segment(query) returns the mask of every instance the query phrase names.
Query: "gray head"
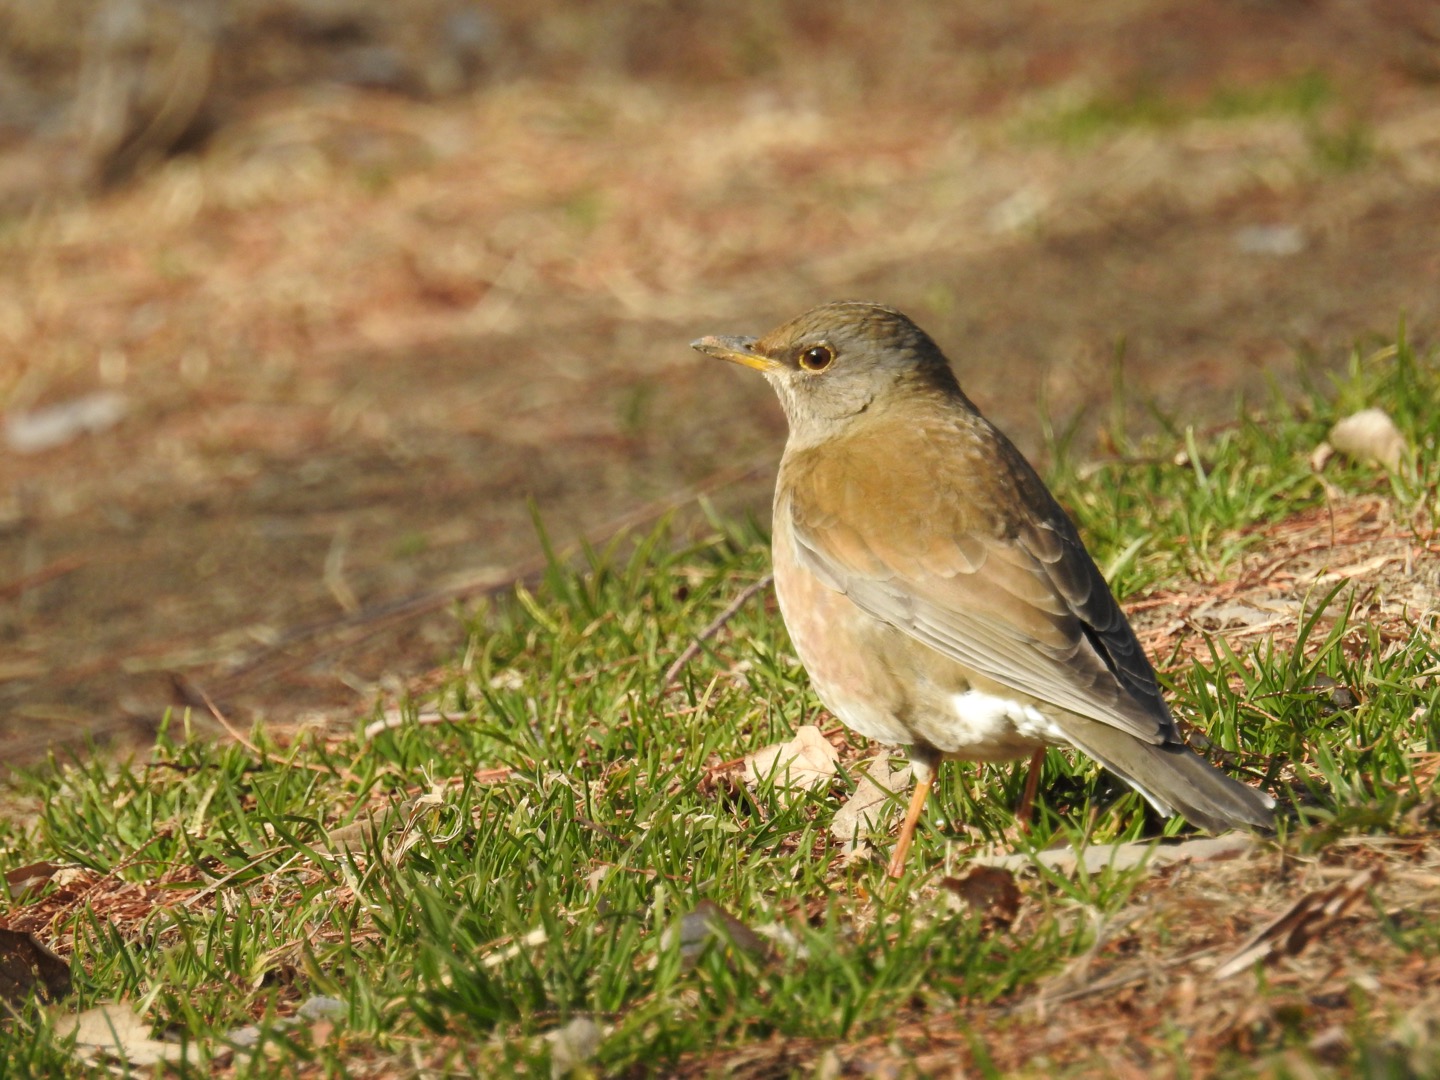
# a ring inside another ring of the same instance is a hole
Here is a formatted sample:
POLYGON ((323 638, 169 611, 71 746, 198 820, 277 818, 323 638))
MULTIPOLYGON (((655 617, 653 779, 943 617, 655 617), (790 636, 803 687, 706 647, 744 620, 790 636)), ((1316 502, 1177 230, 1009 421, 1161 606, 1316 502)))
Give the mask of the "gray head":
POLYGON ((760 370, 776 390, 790 424, 792 444, 818 442, 859 416, 880 411, 920 395, 961 395, 948 362, 931 338, 900 311, 874 303, 843 301, 818 306, 758 338, 708 336, 691 343, 696 350, 760 370))

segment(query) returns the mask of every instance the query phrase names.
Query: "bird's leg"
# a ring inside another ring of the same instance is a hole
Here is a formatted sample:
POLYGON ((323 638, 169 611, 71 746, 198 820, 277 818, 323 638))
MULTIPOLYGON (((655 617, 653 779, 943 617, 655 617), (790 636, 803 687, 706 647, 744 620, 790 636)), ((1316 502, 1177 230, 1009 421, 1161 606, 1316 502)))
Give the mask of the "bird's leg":
POLYGON ((1036 795, 1046 753, 1046 747, 1041 747, 1034 752, 1029 763, 1026 781, 1021 800, 1016 813, 1016 824, 1022 831, 1028 831, 1036 795))
POLYGON ((920 818, 923 812, 927 798, 934 782, 939 762, 938 754, 922 752, 918 747, 912 751, 911 760, 912 772, 915 778, 915 784, 907 813, 888 864, 887 873, 892 878, 899 879, 903 874, 905 862, 920 818))

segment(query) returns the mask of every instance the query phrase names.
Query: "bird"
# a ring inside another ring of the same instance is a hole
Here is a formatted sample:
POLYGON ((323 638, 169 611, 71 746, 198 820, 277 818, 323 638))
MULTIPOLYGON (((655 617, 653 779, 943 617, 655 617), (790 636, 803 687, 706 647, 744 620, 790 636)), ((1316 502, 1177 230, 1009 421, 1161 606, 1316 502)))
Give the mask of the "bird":
POLYGON ((1274 829, 1275 802, 1269 795, 1221 772, 1188 747, 1171 714, 1144 650, 1072 521, 1023 455, 964 394, 950 362, 930 336, 892 306, 843 300, 817 306, 760 337, 706 336, 691 343, 698 352, 760 371, 777 393, 789 427, 775 486, 771 543, 775 594, 795 650, 822 704, 866 739, 907 748, 916 785, 886 870, 900 878, 937 771, 944 759, 998 762, 1032 758, 1032 784, 1047 746, 1074 747, 1129 784, 1163 815, 1177 814, 1207 831, 1274 829))

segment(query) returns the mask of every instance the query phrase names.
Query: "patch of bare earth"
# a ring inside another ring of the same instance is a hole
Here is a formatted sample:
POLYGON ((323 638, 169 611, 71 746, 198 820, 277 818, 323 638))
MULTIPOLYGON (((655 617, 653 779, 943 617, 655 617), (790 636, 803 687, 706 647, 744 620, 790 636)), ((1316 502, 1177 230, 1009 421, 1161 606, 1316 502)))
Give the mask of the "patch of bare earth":
POLYGON ((1423 527, 1423 520, 1405 521, 1388 498, 1341 498, 1273 524, 1245 530, 1245 536, 1262 538, 1221 581, 1178 581, 1127 602, 1125 607, 1147 652, 1174 665, 1210 658, 1210 641, 1220 639, 1238 654, 1268 642, 1280 653, 1295 647, 1302 623, 1309 627, 1307 641, 1313 646, 1324 640, 1339 619, 1349 619, 1340 643, 1347 649, 1370 649, 1372 634, 1387 651, 1412 638, 1417 628, 1433 628, 1440 609, 1440 540, 1423 527))
MULTIPOLYGON (((1034 450, 1038 398, 1061 419, 1109 400, 1116 343, 1123 340, 1129 391, 1198 421, 1229 413, 1234 392, 1292 372, 1298 354, 1334 364, 1357 337, 1391 332, 1403 314, 1421 342, 1433 337, 1440 267, 1432 226, 1440 212, 1440 109, 1422 6, 1218 4, 1204 13, 1159 0, 1093 10, 1060 4, 902 5, 881 20, 806 2, 727 31, 729 13, 700 5, 689 22, 644 6, 497 8, 511 63, 469 95, 426 101, 361 88, 233 78, 209 141, 97 196, 42 198, 0 230, 0 404, 20 417, 100 391, 121 395, 125 415, 111 428, 28 456, 0 446, 0 740, 8 763, 80 736, 145 740, 167 707, 199 707, 203 690, 235 718, 348 724, 454 648, 460 629, 447 604, 516 575, 537 553, 528 501, 559 539, 609 530, 702 485, 729 507, 761 507, 784 427, 766 387, 693 356, 685 344, 703 332, 757 332, 820 300, 865 294, 911 310, 953 354, 972 397, 1034 450), (1078 147, 1034 134, 1034 121, 1140 86, 1195 112, 1177 125, 1123 124, 1078 147), (1203 106, 1217 91, 1283 86, 1318 71, 1333 95, 1312 115, 1273 111, 1206 120, 1203 106), (1369 156, 1342 170, 1317 158, 1317 141, 1357 132, 1369 156), (1279 225, 1297 244, 1278 254, 1246 249, 1243 229, 1279 225)), ((9 182, 53 148, 13 144, 0 162, 9 182)))

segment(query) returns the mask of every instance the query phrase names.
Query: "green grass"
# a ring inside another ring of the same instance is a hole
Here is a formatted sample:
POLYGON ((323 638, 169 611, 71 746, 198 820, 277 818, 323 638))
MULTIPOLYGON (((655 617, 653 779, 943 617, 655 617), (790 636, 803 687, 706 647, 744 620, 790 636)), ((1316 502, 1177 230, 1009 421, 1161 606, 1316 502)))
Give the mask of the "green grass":
MULTIPOLYGON (((906 889, 888 884, 878 863, 845 864, 827 826, 856 777, 788 803, 766 784, 753 791, 717 765, 784 738, 821 715, 771 605, 747 604, 662 696, 660 676, 703 626, 769 567, 764 537, 749 525, 717 520, 687 538, 668 528, 588 554, 579 569, 554 564, 540 586, 473 615, 470 642, 435 695, 407 704, 451 719, 323 742, 311 736, 284 748, 253 732, 254 748, 195 737, 178 717, 142 761, 80 756, 12 782, 6 805, 35 808, 0 820, 0 870, 48 858, 135 885, 124 905, 111 885, 43 935, 73 947, 76 994, 57 1012, 27 1002, 0 1029, 0 1057, 18 1077, 82 1074, 53 1029, 58 1014, 125 997, 202 1049, 201 1076, 226 1055, 235 1031, 258 1026, 257 1057, 237 1059, 239 1075, 366 1075, 380 1065, 400 1074, 549 1072, 549 1032, 583 1016, 607 1029, 591 1067, 599 1074, 640 1072, 771 1040, 854 1041, 1013 1000, 1093 945, 1097 917, 1127 905, 1145 872, 1044 877, 1027 885, 1023 931, 1003 932, 919 885, 967 835, 1001 839, 1022 780, 1015 770, 947 767, 918 840, 906 889), (756 950, 716 935, 696 953, 684 952, 677 927, 706 900, 777 942, 756 950), (296 1005, 321 996, 340 1003, 330 1025, 293 1022, 296 1005), (398 806, 389 828, 338 831, 398 806)), ((1174 428, 1130 457, 1081 472, 1061 452, 1053 481, 1125 595, 1190 577, 1222 582, 1266 538, 1262 526, 1346 492, 1379 493, 1434 528, 1440 370, 1402 344, 1357 358, 1341 381, 1208 434, 1174 428), (1404 478, 1334 461, 1321 481, 1307 458, 1334 418, 1360 404, 1386 406, 1419 451, 1420 472, 1404 478)), ((1217 640, 1207 661, 1182 666, 1173 678, 1177 709, 1256 774, 1292 784, 1305 817, 1289 842, 1312 854, 1349 833, 1405 832, 1431 795, 1413 780, 1414 753, 1440 751, 1440 664, 1431 627, 1385 642, 1353 616, 1328 625, 1312 618, 1293 649, 1264 644, 1238 654, 1217 640), (1357 690, 1355 708, 1325 709, 1317 676, 1357 690)), ((1176 832, 1093 765, 1052 751, 1045 767, 1043 805, 1025 848, 1176 832)), ((1397 949, 1433 956, 1440 928, 1428 922, 1395 934, 1397 949)), ((1185 1065, 1184 1038, 1171 1039, 1171 1066, 1185 1065)), ((1357 1068, 1380 1037, 1353 1050, 1357 1068)))
POLYGON ((1322 72, 1312 71, 1263 83, 1217 87, 1205 100, 1192 101, 1169 95, 1152 86, 1140 85, 1126 91, 1094 95, 1026 119, 1021 128, 1026 136, 1079 149, 1128 130, 1172 130, 1196 121, 1228 122, 1263 117, 1292 117, 1303 123, 1313 165, 1324 171, 1341 172, 1358 169, 1372 162, 1375 151, 1372 132, 1322 72))
POLYGON ((1215 581, 1232 571, 1239 556, 1268 544, 1263 525, 1326 502, 1328 486, 1336 491, 1387 490, 1400 507, 1426 507, 1435 514, 1433 493, 1440 482, 1440 465, 1431 451, 1436 440, 1434 363, 1418 360, 1402 329, 1395 343, 1368 351, 1354 350, 1344 373, 1324 381, 1307 380, 1300 396, 1286 400, 1277 395, 1261 410, 1240 406, 1237 419, 1215 430, 1199 431, 1156 415, 1165 435, 1144 447, 1132 443, 1121 410, 1110 419, 1105 440, 1118 449, 1114 458, 1086 466, 1076 461, 1070 449, 1075 430, 1048 432, 1052 488, 1074 518, 1117 595, 1122 598, 1176 577, 1215 581), (1389 476, 1368 465, 1333 459, 1322 476, 1312 469, 1310 455, 1337 419, 1375 404, 1385 406, 1419 455, 1421 471, 1389 476))
POLYGON ((1172 128, 1196 119, 1235 120, 1268 115, 1293 115, 1307 120, 1336 99, 1336 90, 1322 73, 1312 72, 1251 86, 1219 86, 1204 101, 1186 102, 1141 85, 1125 93, 1093 96, 1036 121, 1030 126, 1033 134, 1071 145, 1084 145, 1102 137, 1131 128, 1172 128))

